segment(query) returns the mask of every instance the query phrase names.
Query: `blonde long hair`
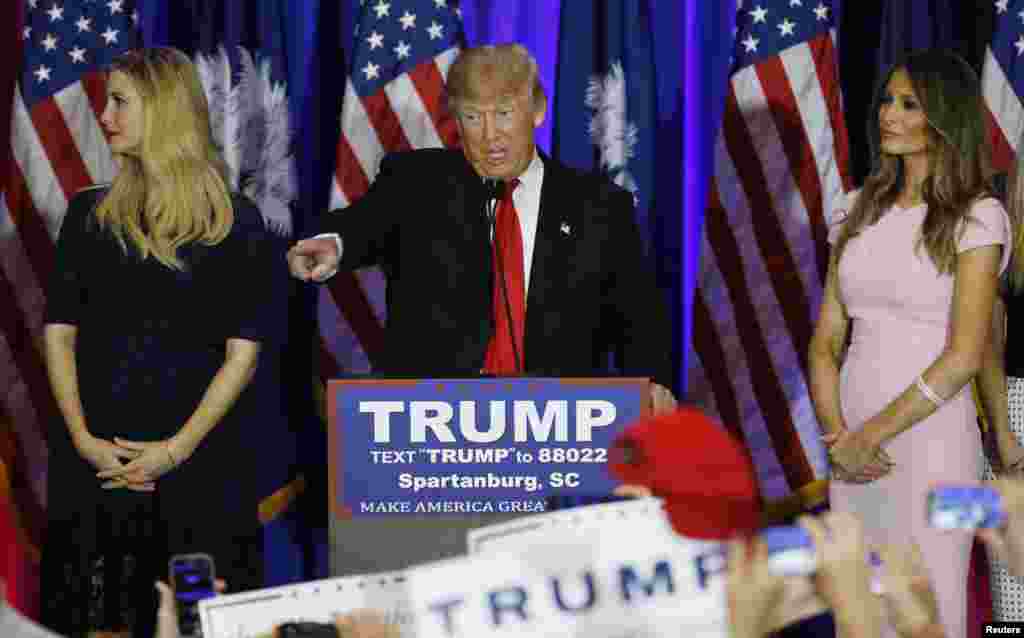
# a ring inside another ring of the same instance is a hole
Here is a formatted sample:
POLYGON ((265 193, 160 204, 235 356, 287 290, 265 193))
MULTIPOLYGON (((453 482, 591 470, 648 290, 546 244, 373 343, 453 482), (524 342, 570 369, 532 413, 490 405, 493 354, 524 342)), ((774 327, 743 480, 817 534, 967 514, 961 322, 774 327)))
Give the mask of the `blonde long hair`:
POLYGON ((913 53, 889 70, 878 87, 868 121, 868 137, 872 153, 872 168, 836 242, 835 252, 837 262, 848 242, 866 227, 875 224, 900 195, 905 177, 901 157, 882 153, 880 139, 879 112, 889 79, 898 68, 906 71, 928 123, 931 153, 928 177, 922 183, 922 195, 927 209, 917 246, 923 245, 939 272, 950 274, 955 270, 957 240, 970 220, 970 206, 981 197, 993 194, 987 150, 987 132, 978 77, 963 59, 950 51, 926 50, 913 53))
POLYGON ((145 260, 150 256, 172 269, 185 270, 185 265, 178 254, 178 248, 193 242, 215 245, 228 235, 234 220, 226 166, 213 140, 207 100, 197 70, 187 55, 174 48, 158 47, 126 52, 111 65, 110 73, 120 72, 129 78, 141 99, 143 127, 138 153, 119 154, 120 171, 96 211, 97 221, 111 231, 126 252, 130 243, 145 260))

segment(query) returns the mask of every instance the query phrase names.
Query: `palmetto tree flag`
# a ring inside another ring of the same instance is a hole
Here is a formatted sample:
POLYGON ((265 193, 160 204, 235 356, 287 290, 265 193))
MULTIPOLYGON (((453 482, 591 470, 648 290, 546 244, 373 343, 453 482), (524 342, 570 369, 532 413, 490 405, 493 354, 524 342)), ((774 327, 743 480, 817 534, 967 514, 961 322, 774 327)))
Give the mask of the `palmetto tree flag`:
POLYGON ((616 183, 634 193, 640 230, 647 246, 651 244, 650 210, 654 187, 656 80, 650 5, 647 0, 609 0, 605 2, 577 2, 562 4, 556 84, 551 117, 555 119, 551 154, 574 168, 604 170, 616 183))
POLYGON ((297 181, 292 142, 293 125, 290 119, 287 71, 283 41, 284 16, 281 3, 271 0, 181 0, 155 9, 153 32, 145 44, 174 46, 188 53, 197 64, 209 100, 214 136, 228 165, 233 188, 245 194, 257 204, 269 228, 280 236, 291 236, 293 223, 291 206, 297 196, 297 181))

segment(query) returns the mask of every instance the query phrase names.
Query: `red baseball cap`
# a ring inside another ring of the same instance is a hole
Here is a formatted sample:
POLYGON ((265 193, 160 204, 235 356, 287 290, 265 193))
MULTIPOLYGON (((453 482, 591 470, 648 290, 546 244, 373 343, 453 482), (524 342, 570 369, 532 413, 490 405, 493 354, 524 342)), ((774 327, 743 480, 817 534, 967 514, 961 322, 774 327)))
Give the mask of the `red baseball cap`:
POLYGON ((681 407, 673 413, 643 418, 627 427, 613 443, 609 466, 611 473, 624 483, 643 486, 665 501, 665 508, 674 529, 682 535, 693 538, 719 540, 754 531, 760 524, 762 504, 751 459, 742 445, 720 424, 693 407, 681 407))

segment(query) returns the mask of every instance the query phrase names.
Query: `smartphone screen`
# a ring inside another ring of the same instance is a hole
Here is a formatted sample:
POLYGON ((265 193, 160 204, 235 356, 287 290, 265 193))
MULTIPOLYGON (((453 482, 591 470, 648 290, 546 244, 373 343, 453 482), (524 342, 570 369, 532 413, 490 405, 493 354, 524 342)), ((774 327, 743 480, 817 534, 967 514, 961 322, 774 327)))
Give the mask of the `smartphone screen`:
POLYGON ((212 557, 206 554, 175 555, 170 562, 170 573, 177 603, 180 636, 201 636, 198 612, 198 600, 214 596, 214 567, 212 557))
POLYGON ((1005 523, 1006 516, 999 493, 987 486, 964 485, 935 486, 929 493, 927 501, 927 520, 932 527, 944 529, 974 530, 980 528, 999 527, 1005 523))

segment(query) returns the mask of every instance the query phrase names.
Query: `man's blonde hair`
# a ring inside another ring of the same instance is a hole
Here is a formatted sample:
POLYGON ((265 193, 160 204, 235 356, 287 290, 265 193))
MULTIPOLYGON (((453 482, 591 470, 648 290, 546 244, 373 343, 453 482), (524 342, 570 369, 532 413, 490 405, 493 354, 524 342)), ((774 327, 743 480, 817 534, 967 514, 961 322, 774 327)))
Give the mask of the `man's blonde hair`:
POLYGON ((461 103, 513 97, 521 94, 528 86, 531 90, 530 97, 534 109, 546 105, 546 96, 540 82, 537 62, 523 45, 514 44, 488 45, 463 50, 450 68, 446 83, 449 109, 457 113, 461 103))

